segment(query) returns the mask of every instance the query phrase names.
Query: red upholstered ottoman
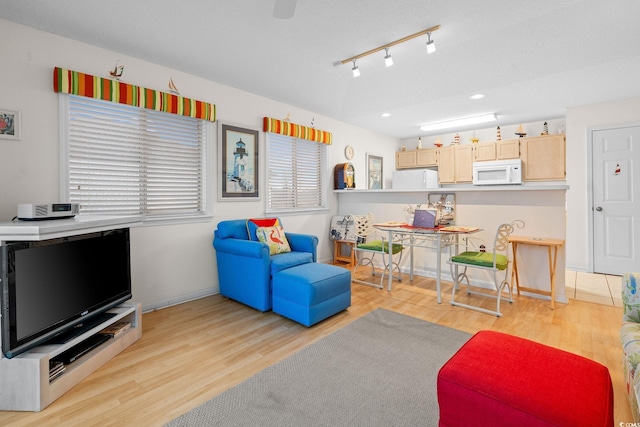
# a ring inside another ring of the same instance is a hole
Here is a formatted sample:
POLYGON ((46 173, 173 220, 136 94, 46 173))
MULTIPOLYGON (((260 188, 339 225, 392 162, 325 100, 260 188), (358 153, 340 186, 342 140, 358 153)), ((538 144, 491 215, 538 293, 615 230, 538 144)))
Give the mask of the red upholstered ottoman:
POLYGON ((613 426, 613 389, 608 369, 599 363, 574 354, 510 335, 491 331, 481 331, 472 337, 439 371, 437 381, 437 392, 440 411, 440 427, 465 426, 520 426, 613 426))

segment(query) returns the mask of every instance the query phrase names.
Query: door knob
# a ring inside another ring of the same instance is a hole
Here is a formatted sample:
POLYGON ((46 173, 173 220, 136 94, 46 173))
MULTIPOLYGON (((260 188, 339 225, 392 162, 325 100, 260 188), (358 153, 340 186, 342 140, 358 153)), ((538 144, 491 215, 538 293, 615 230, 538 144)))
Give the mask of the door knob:
POLYGON ((603 210, 602 207, 596 207, 595 210, 600 212, 601 211, 603 210))

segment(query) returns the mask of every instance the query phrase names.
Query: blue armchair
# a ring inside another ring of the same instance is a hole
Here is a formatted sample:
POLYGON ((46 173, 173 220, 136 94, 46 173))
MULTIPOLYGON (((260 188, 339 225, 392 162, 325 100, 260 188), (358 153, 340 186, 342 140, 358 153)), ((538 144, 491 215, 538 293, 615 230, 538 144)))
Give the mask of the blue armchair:
POLYGON ((317 261, 317 248, 318 240, 316 236, 294 233, 284 233, 292 251, 271 256, 268 244, 257 241, 255 236, 250 237, 246 219, 234 220, 221 221, 214 232, 213 244, 216 254, 220 292, 225 297, 235 300, 262 311, 267 311, 272 308, 271 283, 273 275, 279 271, 296 266, 317 261))

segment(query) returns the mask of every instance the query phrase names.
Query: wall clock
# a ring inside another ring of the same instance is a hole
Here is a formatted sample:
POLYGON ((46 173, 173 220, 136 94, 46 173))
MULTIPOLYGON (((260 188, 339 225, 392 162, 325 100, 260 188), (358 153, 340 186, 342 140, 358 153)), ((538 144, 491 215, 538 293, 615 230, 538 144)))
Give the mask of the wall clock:
POLYGON ((347 160, 351 160, 354 156, 354 149, 352 146, 348 145, 345 149, 345 156, 347 160))

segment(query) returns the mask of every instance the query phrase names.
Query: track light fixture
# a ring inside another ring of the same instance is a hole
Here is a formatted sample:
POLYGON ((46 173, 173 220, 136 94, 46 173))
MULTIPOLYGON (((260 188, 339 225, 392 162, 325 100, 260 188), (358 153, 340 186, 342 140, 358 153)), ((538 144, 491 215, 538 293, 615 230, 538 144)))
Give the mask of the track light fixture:
POLYGON ((353 77, 357 77, 360 76, 360 72, 358 66, 356 65, 356 61, 354 58, 353 62, 353 66, 352 70, 353 74, 353 77))
POLYGON ((426 44, 427 48, 427 53, 430 54, 436 51, 436 48, 433 40, 431 40, 431 34, 429 31, 427 34, 428 38, 428 40, 426 44))
POLYGON ((393 61, 391 55, 389 54, 389 50, 388 46, 385 50, 386 54, 384 58, 385 62, 385 65, 388 67, 393 65, 393 61))
POLYGON ((389 53, 389 48, 395 45, 403 43, 407 41, 426 34, 428 36, 427 47, 427 53, 431 53, 435 51, 435 45, 431 38, 431 33, 440 29, 440 24, 427 29, 378 47, 343 60, 342 59, 341 64, 345 64, 353 62, 353 66, 352 71, 355 78, 360 75, 358 68, 355 63, 357 59, 367 56, 382 50, 386 51, 385 60, 385 66, 392 66, 393 62, 389 53))

